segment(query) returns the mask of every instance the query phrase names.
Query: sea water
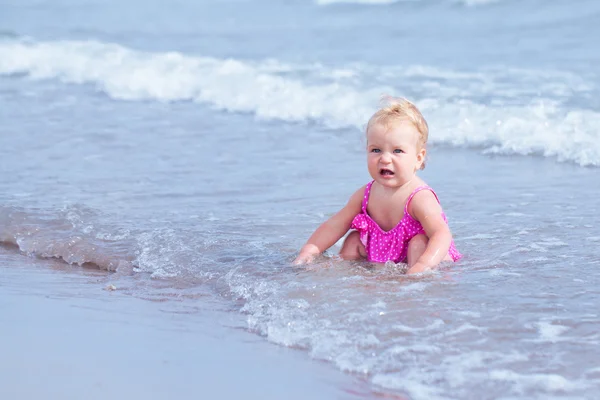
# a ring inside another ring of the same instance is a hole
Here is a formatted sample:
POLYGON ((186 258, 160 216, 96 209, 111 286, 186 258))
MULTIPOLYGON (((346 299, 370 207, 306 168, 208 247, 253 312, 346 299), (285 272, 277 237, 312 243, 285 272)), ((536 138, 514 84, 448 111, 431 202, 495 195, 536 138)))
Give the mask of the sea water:
POLYGON ((69 264, 111 271, 107 280, 130 295, 153 299, 216 303, 244 319, 246 328, 274 344, 301 349, 310 357, 368 381, 377 392, 417 399, 508 398, 596 398, 600 393, 600 230, 598 226, 600 175, 600 51, 600 6, 596 1, 426 0, 402 1, 265 0, 189 1, 0 0, 0 242, 27 259, 56 258, 69 264), (384 94, 408 97, 420 107, 430 126, 429 161, 421 176, 437 191, 464 259, 419 279, 402 275, 402 266, 341 262, 331 257, 335 249, 306 268, 290 266, 298 250, 317 225, 342 207, 353 192, 369 180, 364 157, 364 124, 384 94))

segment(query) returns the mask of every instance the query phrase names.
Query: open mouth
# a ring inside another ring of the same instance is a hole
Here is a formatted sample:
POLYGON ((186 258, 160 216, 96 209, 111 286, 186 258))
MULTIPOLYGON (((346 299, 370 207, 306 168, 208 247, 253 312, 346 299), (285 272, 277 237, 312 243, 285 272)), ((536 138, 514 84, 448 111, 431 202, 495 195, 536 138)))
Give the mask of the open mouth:
POLYGON ((383 168, 384 169, 380 169, 380 175, 385 176, 392 176, 395 174, 391 170, 383 168))

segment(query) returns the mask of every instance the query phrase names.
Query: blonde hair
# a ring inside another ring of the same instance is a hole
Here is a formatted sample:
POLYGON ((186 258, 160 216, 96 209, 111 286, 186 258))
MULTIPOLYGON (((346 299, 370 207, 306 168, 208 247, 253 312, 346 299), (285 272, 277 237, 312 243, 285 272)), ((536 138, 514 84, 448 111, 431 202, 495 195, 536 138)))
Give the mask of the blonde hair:
MULTIPOLYGON (((369 120, 367 124, 366 133, 375 125, 379 124, 388 127, 395 123, 403 120, 407 120, 413 124, 419 133, 419 137, 417 142, 419 150, 425 147, 427 143, 429 130, 427 122, 417 107, 411 102, 404 98, 396 98, 389 96, 382 97, 382 106, 369 120)), ((425 169, 425 161, 423 161, 419 169, 425 169)))

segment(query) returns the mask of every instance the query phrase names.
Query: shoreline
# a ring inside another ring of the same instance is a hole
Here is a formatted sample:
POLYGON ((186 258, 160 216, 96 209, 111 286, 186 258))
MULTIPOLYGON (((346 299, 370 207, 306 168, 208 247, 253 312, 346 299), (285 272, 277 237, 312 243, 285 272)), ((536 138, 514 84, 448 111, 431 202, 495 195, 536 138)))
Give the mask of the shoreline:
POLYGON ((183 308, 175 302, 149 301, 115 291, 106 291, 100 282, 106 279, 107 273, 74 267, 74 274, 35 264, 49 264, 48 260, 38 260, 0 250, 0 307, 3 323, 0 335, 0 351, 3 356, 0 365, 0 398, 14 399, 49 398, 72 399, 142 398, 147 399, 183 398, 258 399, 351 399, 366 398, 373 395, 368 384, 341 372, 322 362, 312 360, 299 351, 274 345, 245 330, 227 327, 227 319, 235 316, 204 309, 183 308))

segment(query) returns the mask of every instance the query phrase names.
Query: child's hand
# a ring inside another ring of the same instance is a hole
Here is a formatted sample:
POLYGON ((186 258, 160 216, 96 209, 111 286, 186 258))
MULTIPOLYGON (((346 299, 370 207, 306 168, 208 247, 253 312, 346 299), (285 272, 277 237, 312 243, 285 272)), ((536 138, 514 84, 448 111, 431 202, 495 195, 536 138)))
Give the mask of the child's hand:
POLYGON ((315 256, 320 253, 319 249, 314 245, 306 244, 301 250, 299 254, 293 262, 293 265, 298 265, 310 263, 314 260, 315 256))

